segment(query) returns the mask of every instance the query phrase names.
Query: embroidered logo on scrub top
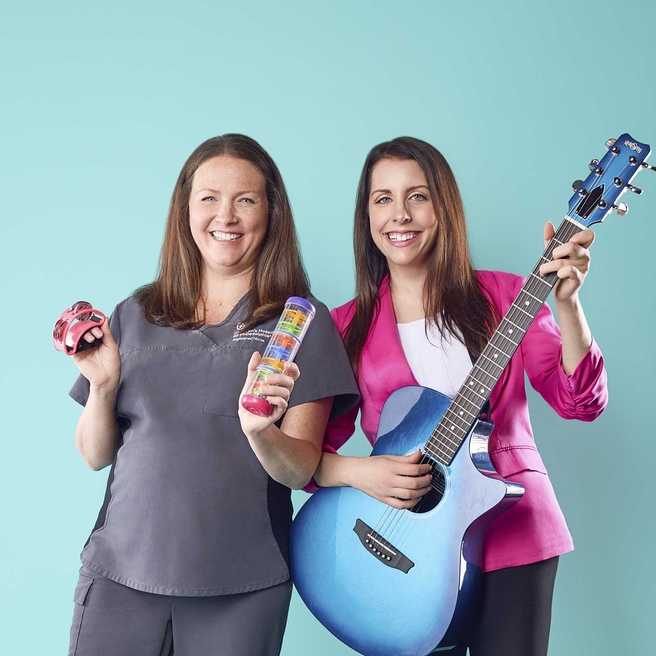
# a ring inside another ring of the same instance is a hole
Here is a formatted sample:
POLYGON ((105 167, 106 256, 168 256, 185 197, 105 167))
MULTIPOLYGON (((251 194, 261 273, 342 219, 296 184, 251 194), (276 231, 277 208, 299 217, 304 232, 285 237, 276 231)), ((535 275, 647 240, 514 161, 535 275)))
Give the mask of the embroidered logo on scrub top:
MULTIPOLYGON (((237 331, 233 335, 232 341, 258 341, 264 343, 268 343, 273 331, 256 328, 242 333, 237 331)), ((237 329, 243 328, 244 324, 237 325, 237 329)))

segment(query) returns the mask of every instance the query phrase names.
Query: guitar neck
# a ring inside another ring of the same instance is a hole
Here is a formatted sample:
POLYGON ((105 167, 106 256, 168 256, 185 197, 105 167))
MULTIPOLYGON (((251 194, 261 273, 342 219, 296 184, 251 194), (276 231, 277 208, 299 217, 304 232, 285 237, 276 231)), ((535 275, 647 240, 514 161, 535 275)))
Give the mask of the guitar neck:
POLYGON ((443 464, 449 465, 488 400, 495 386, 558 279, 555 272, 542 277, 539 272, 540 265, 553 260, 553 250, 571 239, 573 235, 583 230, 585 226, 566 216, 499 325, 424 447, 425 452, 443 464))

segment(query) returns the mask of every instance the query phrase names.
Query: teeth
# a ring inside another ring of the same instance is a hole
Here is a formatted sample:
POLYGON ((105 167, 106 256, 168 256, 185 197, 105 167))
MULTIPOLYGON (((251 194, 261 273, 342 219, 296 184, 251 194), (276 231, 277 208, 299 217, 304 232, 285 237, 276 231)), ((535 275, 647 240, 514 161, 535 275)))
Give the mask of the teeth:
POLYGON ((213 231, 211 234, 216 240, 223 241, 233 241, 240 238, 243 235, 235 233, 226 233, 217 231, 213 231))
POLYGON ((400 242, 404 242, 414 238, 419 234, 416 231, 411 233, 388 233, 388 237, 391 241, 400 242))

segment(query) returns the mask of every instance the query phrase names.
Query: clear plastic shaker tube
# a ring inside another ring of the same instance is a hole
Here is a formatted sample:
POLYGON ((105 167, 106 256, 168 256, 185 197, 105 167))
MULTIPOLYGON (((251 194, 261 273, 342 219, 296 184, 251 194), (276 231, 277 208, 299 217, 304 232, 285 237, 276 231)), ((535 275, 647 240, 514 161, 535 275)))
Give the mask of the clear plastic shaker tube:
POLYGON ((308 301, 300 297, 289 297, 286 302, 283 312, 265 350, 253 381, 241 399, 242 406, 251 413, 261 416, 269 416, 274 409, 261 391, 262 386, 266 384, 265 377, 272 373, 282 373, 286 362, 293 361, 309 326, 316 312, 314 306, 308 301))

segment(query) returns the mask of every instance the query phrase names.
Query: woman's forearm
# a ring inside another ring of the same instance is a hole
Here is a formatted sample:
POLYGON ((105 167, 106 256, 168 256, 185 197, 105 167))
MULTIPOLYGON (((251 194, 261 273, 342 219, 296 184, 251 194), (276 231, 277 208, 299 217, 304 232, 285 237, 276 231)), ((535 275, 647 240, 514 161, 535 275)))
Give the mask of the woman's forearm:
POLYGON ((302 489, 311 479, 320 456, 318 447, 310 442, 289 436, 276 426, 272 425, 257 435, 247 436, 251 446, 258 459, 271 478, 292 489, 302 489))
POLYGON ((115 409, 117 389, 115 386, 107 387, 97 387, 91 386, 88 400, 77 425, 75 438, 77 447, 82 457, 89 467, 96 471, 102 469, 113 462, 118 447, 120 431, 115 413, 115 409))
POLYGON ((566 374, 571 375, 588 352, 592 344, 592 335, 577 295, 572 298, 562 302, 556 301, 556 310, 562 338, 562 365, 566 374))
POLYGON ((355 474, 360 458, 345 456, 328 452, 323 452, 319 464, 314 474, 314 481, 321 487, 340 487, 347 486, 356 487, 355 482, 359 479, 355 474))
POLYGON ((372 497, 398 509, 412 508, 430 489, 431 475, 431 464, 421 463, 423 453, 418 449, 416 452, 403 456, 372 456, 364 458, 343 456, 331 453, 323 453, 321 460, 314 477, 315 482, 322 487, 339 487, 348 486, 356 488, 372 497))
POLYGON ((293 489, 301 489, 310 481, 319 462, 321 454, 321 444, 332 405, 332 396, 297 406, 287 410, 280 429, 274 423, 261 430, 244 430, 251 446, 263 467, 274 480, 293 489))

